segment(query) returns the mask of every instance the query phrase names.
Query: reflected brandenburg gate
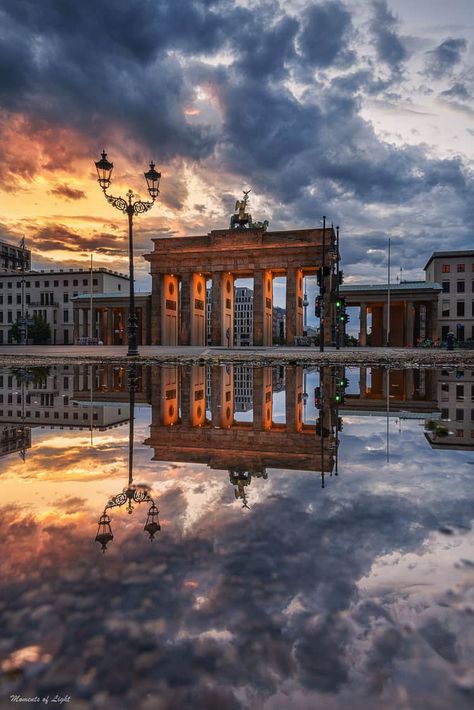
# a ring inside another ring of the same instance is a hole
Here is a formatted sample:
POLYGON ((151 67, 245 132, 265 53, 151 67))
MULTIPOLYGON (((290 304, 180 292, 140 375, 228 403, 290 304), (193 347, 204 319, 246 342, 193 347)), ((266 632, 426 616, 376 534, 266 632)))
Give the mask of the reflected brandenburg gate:
POLYGON ((245 489, 252 477, 266 477, 267 468, 302 470, 332 474, 335 466, 337 450, 337 415, 331 394, 334 379, 330 372, 322 374, 327 398, 317 424, 305 424, 303 414, 304 400, 303 367, 286 367, 284 374, 284 384, 278 377, 279 368, 238 366, 222 366, 193 366, 186 369, 173 366, 153 368, 151 385, 152 418, 149 437, 144 443, 154 449, 153 460, 204 463, 213 469, 229 471, 231 482, 235 485, 236 496, 246 502, 245 489), (273 421, 273 394, 285 388, 285 423, 273 421), (246 382, 247 405, 237 401, 242 390, 242 381, 246 382), (253 412, 252 420, 242 420, 237 413, 238 409, 253 412))

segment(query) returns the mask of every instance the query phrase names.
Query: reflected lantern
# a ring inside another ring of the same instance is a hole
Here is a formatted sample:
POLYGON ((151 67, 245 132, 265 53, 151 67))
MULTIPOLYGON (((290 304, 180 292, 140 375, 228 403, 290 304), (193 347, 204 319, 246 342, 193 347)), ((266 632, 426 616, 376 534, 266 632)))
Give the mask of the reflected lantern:
POLYGON ((98 526, 98 530, 95 540, 101 545, 103 553, 106 551, 108 543, 113 540, 113 536, 111 528, 111 520, 105 510, 99 519, 98 526))
POLYGON ((144 531, 148 532, 150 540, 154 540, 154 536, 161 528, 158 518, 158 514, 159 512, 154 502, 148 511, 146 523, 144 527, 144 531))

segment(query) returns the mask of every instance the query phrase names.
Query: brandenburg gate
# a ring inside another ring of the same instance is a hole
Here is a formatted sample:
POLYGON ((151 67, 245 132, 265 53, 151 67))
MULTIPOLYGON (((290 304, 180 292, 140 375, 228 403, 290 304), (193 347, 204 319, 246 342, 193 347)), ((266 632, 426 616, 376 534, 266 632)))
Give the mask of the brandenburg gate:
POLYGON ((207 331, 206 282, 211 279, 211 346, 233 345, 234 331, 234 279, 239 278, 253 278, 253 345, 272 346, 273 294, 273 278, 282 276, 286 277, 286 343, 292 345, 296 336, 303 335, 303 276, 324 272, 325 298, 325 342, 330 343, 333 318, 333 299, 335 284, 335 266, 337 259, 335 230, 330 226, 324 230, 324 266, 323 261, 323 228, 282 231, 267 231, 267 222, 254 224, 245 210, 247 196, 235 205, 240 214, 233 215, 229 229, 215 230, 206 235, 153 239, 154 250, 143 257, 149 262, 152 280, 151 315, 151 345, 206 345, 207 331))

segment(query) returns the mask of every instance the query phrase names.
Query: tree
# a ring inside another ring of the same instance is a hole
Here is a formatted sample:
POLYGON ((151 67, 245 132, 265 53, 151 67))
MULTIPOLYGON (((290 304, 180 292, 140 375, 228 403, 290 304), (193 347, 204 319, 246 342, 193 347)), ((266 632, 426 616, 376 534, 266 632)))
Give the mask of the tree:
MULTIPOLYGON (((28 323, 27 330, 27 339, 32 341, 35 344, 46 344, 51 339, 51 330, 50 326, 45 319, 38 315, 34 315, 31 320, 27 312, 24 316, 28 323)), ((21 342, 21 331, 20 329, 21 319, 17 319, 11 329, 12 338, 18 343, 21 342)))

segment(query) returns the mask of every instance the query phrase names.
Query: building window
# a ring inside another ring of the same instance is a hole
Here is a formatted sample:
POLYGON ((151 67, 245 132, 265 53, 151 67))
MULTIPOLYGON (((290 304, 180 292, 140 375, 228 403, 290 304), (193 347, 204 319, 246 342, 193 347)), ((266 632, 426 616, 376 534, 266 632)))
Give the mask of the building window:
POLYGON ((63 296, 63 301, 64 303, 68 303, 69 299, 69 297, 68 293, 64 293, 63 296))
POLYGON ((49 287, 49 280, 45 280, 44 285, 45 287, 49 287))
POLYGON ((21 281, 17 281, 16 286, 18 288, 22 287, 21 286, 21 281))
POLYGON ((12 323, 13 321, 13 316, 12 311, 8 311, 7 315, 7 319, 8 323, 12 323))
POLYGON ((443 264, 442 267, 442 273, 450 273, 450 265, 448 264, 443 264))
POLYGON ((39 281, 35 281, 35 288, 39 288, 40 287, 40 283, 39 281))
POLYGON ((12 295, 8 294, 7 299, 8 304, 12 304, 12 295))
POLYGON ((464 293, 465 291, 465 281, 457 281, 457 293, 464 293))
POLYGON ((121 291, 121 284, 118 284, 118 290, 121 291))
POLYGON ((464 398, 464 385, 462 384, 457 384, 456 387, 456 399, 459 400, 463 400, 464 398))
POLYGON ((442 304, 442 317, 449 317, 450 313, 450 306, 449 301, 443 301, 442 304))
POLYGON ((461 429, 457 429, 456 432, 456 438, 463 438, 464 436, 464 431, 461 429))
POLYGON ((460 273, 464 273, 465 271, 465 264, 457 264, 457 272, 460 273))
POLYGON ((463 317, 465 314, 465 306, 464 301, 457 301, 457 316, 459 317, 463 317))
POLYGON ((70 322, 69 321, 69 312, 68 310, 64 310, 63 318, 63 322, 66 323, 70 322))
POLYGON ((11 289, 12 287, 12 282, 8 282, 7 285, 8 289, 11 289))
POLYGON ((21 304, 21 295, 19 294, 17 294, 16 301, 17 304, 21 304))
POLYGON ((59 286, 59 282, 60 281, 56 280, 54 282, 54 287, 58 287, 59 286))
POLYGON ((67 287, 68 285, 68 280, 63 280, 63 286, 67 287))
POLYGON ((75 279, 73 281, 73 286, 77 286, 76 287, 78 286, 78 281, 79 280, 75 279))
POLYGON ((98 285, 98 279, 94 278, 93 281, 93 285, 96 286, 98 285))
POLYGON ((87 286, 88 284, 88 279, 83 279, 83 286, 87 286))

